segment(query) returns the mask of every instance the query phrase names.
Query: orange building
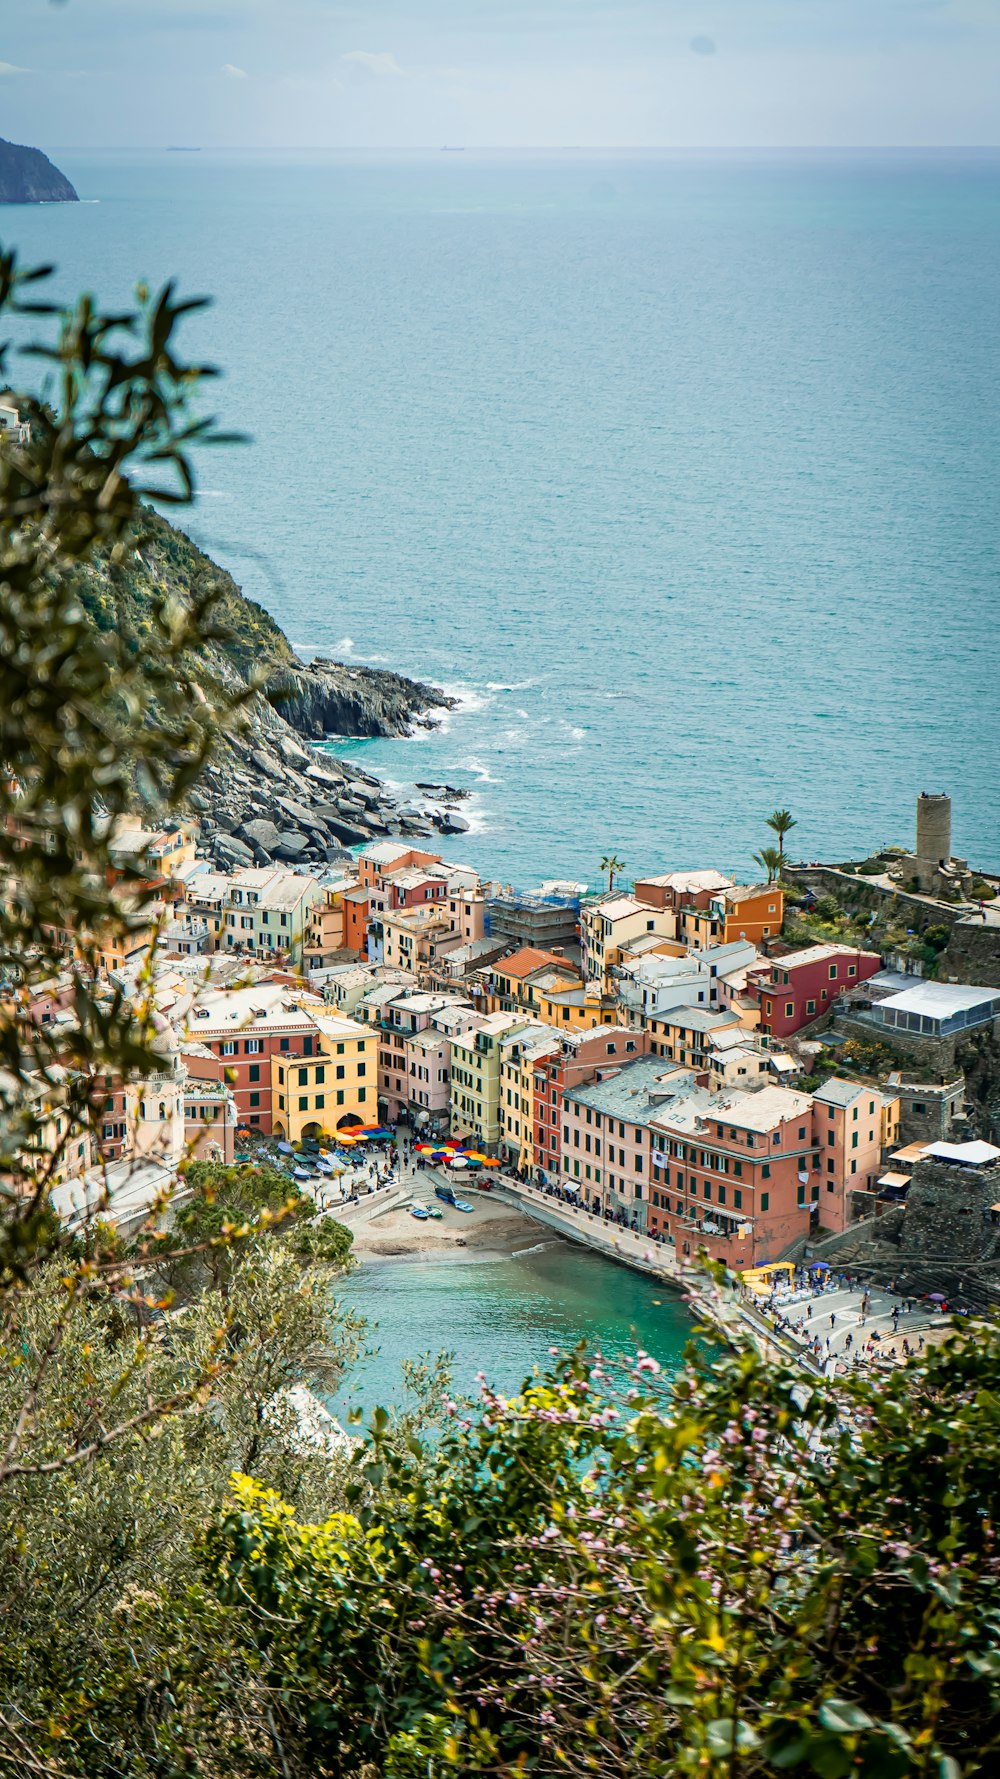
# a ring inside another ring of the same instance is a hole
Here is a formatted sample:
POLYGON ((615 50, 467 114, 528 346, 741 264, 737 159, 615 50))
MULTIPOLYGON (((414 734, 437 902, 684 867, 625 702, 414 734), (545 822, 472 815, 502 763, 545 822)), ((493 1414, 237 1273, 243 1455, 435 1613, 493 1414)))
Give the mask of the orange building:
POLYGON ((780 934, 783 918, 783 890, 776 884, 749 886, 731 885, 712 894, 706 908, 684 907, 678 915, 680 936, 695 949, 702 950, 744 939, 758 946, 780 934))

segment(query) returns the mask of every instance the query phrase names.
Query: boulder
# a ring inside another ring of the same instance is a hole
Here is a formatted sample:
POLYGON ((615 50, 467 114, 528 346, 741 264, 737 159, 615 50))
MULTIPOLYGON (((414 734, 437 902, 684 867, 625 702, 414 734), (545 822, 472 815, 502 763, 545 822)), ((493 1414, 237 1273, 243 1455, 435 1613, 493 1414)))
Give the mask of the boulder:
POLYGON ((303 858, 312 845, 306 834, 290 830, 280 832, 272 851, 274 856, 293 863, 303 858))
POLYGON ((322 815, 322 807, 308 807, 292 797, 280 795, 275 800, 280 810, 295 824, 296 828, 308 827, 314 824, 318 816, 322 815))
POLYGON ((461 833, 468 832, 470 828, 470 821, 450 810, 445 810, 438 823, 441 833, 461 833))
POLYGON ((369 830, 348 822, 339 817, 331 815, 326 817, 326 824, 335 838, 348 846, 366 843, 371 837, 369 830))
POLYGON ((250 759, 255 767, 268 778, 280 778, 282 774, 278 760, 274 754, 260 747, 251 750, 250 759))
POLYGON ((213 850, 216 856, 225 862, 234 864, 238 867, 252 866, 255 862, 254 854, 250 847, 232 835, 218 834, 213 841, 213 850))
POLYGON ((239 831, 239 837, 251 846, 256 845, 271 854, 280 838, 281 832, 275 823, 266 817, 261 817, 243 823, 239 831))

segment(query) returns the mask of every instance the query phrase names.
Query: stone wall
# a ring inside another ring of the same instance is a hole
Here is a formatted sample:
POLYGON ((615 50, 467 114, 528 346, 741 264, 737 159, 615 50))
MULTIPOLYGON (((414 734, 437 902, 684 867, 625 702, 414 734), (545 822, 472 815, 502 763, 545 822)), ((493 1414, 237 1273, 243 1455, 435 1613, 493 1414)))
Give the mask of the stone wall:
POLYGON ((992 1210, 1000 1201, 1000 1166, 975 1169, 931 1161, 917 1163, 908 1194, 899 1237, 900 1270, 905 1286, 917 1291, 941 1290, 958 1304, 966 1302, 981 1307, 1000 1305, 1000 1214, 992 1210))
POLYGON ((956 1072, 957 1039, 953 1036, 933 1038, 916 1033, 884 1027, 857 1014, 838 1014, 836 1024, 838 1033, 868 1043, 879 1042, 894 1053, 918 1063, 942 1079, 953 1079, 956 1072))
POLYGON ((939 957, 936 974, 938 980, 994 987, 1000 986, 1000 924, 986 924, 968 913, 968 906, 953 907, 946 903, 932 902, 896 888, 890 888, 834 866, 787 866, 782 873, 790 885, 800 889, 810 888, 818 895, 832 895, 846 910, 874 912, 891 925, 904 925, 919 933, 929 926, 946 926, 950 931, 949 942, 939 957))

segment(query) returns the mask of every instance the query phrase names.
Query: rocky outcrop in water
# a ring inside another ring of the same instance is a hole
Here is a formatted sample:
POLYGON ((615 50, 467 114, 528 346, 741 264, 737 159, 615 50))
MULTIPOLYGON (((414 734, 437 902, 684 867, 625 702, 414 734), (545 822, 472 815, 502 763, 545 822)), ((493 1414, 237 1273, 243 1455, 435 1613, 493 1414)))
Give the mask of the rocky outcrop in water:
POLYGON ((422 786, 400 797, 359 767, 314 744, 346 738, 405 736, 455 702, 436 688, 388 671, 325 660, 303 662, 269 612, 243 595, 236 582, 183 533, 157 513, 144 511, 134 550, 118 552, 113 559, 97 553, 80 575, 81 600, 98 628, 117 627, 142 639, 167 591, 186 599, 212 597, 217 634, 202 650, 205 678, 243 695, 241 714, 187 802, 201 819, 203 851, 221 864, 314 863, 341 858, 345 847, 388 835, 427 840, 468 827, 452 807, 463 793, 445 786, 422 786), (256 685, 262 669, 267 689, 245 697, 252 675, 256 685))
POLYGON ((78 195, 71 183, 52 163, 43 152, 35 148, 19 145, 0 139, 0 203, 21 204, 33 203, 78 201, 78 195))
POLYGON ((269 694, 271 701, 297 734, 317 741, 332 736, 370 737, 407 735, 434 709, 451 709, 455 702, 438 689, 392 672, 351 666, 318 657, 307 664, 298 663, 283 672, 279 684, 269 694))

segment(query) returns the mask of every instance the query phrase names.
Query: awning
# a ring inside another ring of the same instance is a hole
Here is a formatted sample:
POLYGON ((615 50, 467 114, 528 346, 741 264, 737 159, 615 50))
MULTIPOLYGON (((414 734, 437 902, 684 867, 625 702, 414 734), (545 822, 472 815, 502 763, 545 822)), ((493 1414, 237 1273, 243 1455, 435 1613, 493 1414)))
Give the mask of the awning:
POLYGON ((889 1172, 879 1177, 876 1183, 881 1188, 895 1188, 908 1187, 911 1183, 911 1175, 895 1172, 889 1172))

